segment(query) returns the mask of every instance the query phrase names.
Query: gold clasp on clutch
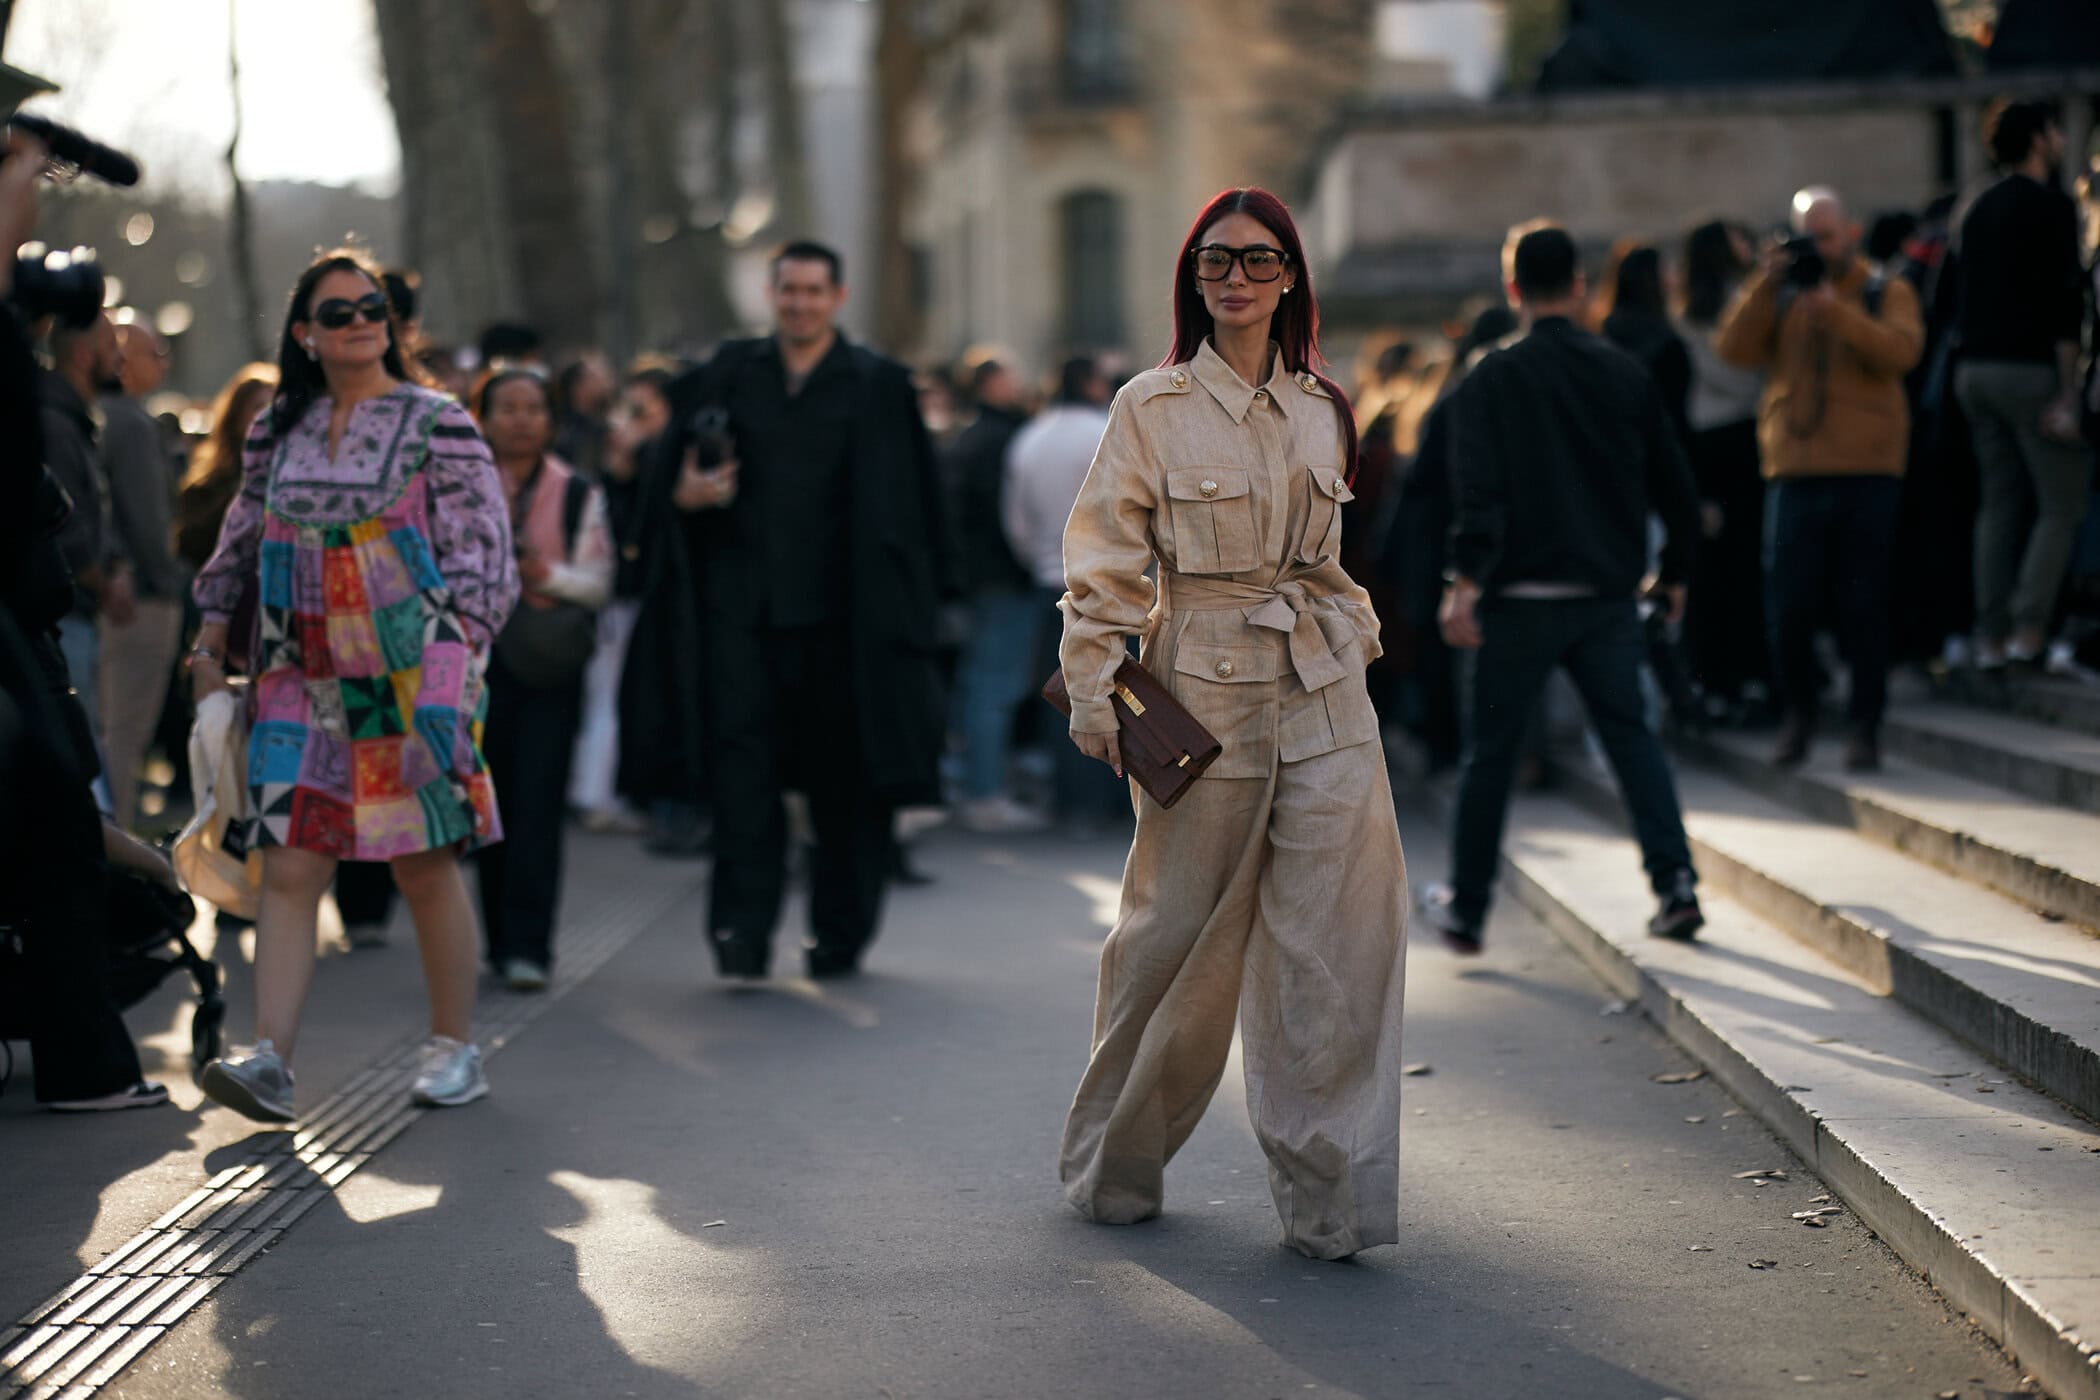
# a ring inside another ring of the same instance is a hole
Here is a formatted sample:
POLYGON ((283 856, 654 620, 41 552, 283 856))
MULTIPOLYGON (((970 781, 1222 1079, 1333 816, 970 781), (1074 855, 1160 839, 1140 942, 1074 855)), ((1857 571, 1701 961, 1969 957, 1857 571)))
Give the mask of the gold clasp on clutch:
POLYGON ((1146 712, 1146 707, 1127 686, 1117 683, 1114 687, 1115 693, 1121 697, 1134 715, 1141 716, 1146 712))
POLYGON ((1186 767, 1191 761, 1191 755, 1184 753, 1177 764, 1177 767, 1186 767))

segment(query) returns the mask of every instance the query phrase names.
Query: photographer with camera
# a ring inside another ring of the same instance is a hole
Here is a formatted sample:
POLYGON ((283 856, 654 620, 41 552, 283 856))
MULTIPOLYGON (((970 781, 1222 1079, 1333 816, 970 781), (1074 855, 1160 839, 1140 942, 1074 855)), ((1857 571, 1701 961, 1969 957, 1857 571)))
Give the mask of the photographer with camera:
MULTIPOLYGON (((166 1089, 143 1079, 138 1055, 108 985, 105 946, 109 917, 104 824, 89 794, 97 769, 90 726, 73 687, 58 634, 76 604, 75 582, 65 558, 74 506, 47 467, 37 368, 31 350, 30 325, 69 304, 31 267, 0 256, 0 292, 9 304, 0 315, 0 494, 0 853, 0 954, 5 954, 10 1034, 19 1016, 31 1043, 37 1099, 51 1109, 94 1112, 167 1103, 166 1089)), ((0 248, 18 248, 33 235, 46 152, 41 142, 17 130, 0 161, 0 248)), ((89 307, 99 313, 99 285, 89 307)))
MULTIPOLYGON (((787 888, 789 837, 783 792, 803 791, 815 831, 805 969, 815 979, 853 976, 876 933, 893 852, 892 816, 897 807, 938 801, 943 712, 934 660, 938 604, 948 589, 943 524, 933 452, 907 368, 847 340, 835 323, 847 297, 838 254, 819 243, 791 242, 772 256, 769 291, 777 332, 762 339, 725 342, 708 363, 673 383, 671 423, 645 476, 648 505, 687 534, 696 637, 665 639, 700 650, 701 712, 684 716, 688 733, 705 721, 716 836, 708 935, 722 976, 743 985, 766 977, 787 888)), ((655 588, 680 586, 668 573, 655 588)))
POLYGON ((1722 359, 1766 372, 1758 428, 1766 495, 1765 586, 1773 665, 1787 720, 1773 763, 1787 768, 1806 761, 1813 741, 1820 696, 1813 642, 1826 598, 1834 597, 1839 645, 1851 669, 1847 769, 1868 772, 1879 765, 1879 727, 1886 703, 1892 563, 1909 429, 1904 377, 1921 356, 1924 333, 1917 295, 1904 280, 1885 276, 1860 256, 1861 228, 1829 188, 1810 186, 1793 197, 1791 238, 1776 240, 1721 322, 1714 344, 1722 359))

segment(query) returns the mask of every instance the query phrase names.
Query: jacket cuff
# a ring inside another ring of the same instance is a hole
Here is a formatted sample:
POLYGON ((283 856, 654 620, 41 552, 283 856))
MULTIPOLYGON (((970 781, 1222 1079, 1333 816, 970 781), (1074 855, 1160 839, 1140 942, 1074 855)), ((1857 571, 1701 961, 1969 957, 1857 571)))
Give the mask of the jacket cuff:
POLYGON ((1070 730, 1075 733, 1101 734, 1119 732, 1120 725, 1110 701, 1106 699, 1095 701, 1082 701, 1073 699, 1070 730))

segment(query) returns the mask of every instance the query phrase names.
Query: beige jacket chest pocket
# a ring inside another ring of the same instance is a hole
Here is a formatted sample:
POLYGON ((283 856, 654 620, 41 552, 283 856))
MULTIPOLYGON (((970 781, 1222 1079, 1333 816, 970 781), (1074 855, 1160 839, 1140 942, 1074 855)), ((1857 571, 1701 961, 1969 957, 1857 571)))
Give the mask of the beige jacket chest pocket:
POLYGON ((1252 571, 1259 563, 1249 470, 1238 466, 1169 468, 1166 481, 1175 571, 1194 574, 1225 574, 1252 571))
POLYGON ((1338 554, 1340 543, 1341 507, 1354 499, 1343 473, 1332 466, 1308 466, 1311 500, 1305 531, 1297 553, 1298 562, 1314 565, 1334 559, 1338 554))

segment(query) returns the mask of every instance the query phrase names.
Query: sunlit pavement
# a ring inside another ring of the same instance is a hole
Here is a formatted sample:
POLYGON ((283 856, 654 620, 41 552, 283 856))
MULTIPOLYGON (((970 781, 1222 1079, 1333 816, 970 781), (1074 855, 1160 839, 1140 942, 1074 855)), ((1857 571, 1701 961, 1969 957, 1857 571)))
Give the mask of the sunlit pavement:
MULTIPOLYGON (((820 987, 788 977, 762 993, 730 993, 711 977, 700 940, 701 866, 649 860, 630 841, 576 836, 563 926, 606 960, 544 1007, 491 989, 484 1006, 507 1040, 489 1062, 496 1095, 469 1108, 417 1117, 105 1386, 118 1396, 1243 1396, 1436 1394, 1527 1397, 1979 1396, 2016 1390, 2019 1374, 1848 1216, 1815 1230, 1791 1219, 1824 1189, 1711 1081, 1654 1083, 1691 1064, 1635 1013, 1606 1014, 1608 995, 1559 944, 1505 900, 1481 961, 1460 965, 1421 935, 1411 949, 1407 1096, 1403 1140, 1404 1243, 1343 1265, 1315 1264, 1282 1250, 1233 1064, 1210 1116, 1169 1172, 1168 1216, 1125 1230, 1089 1226, 1064 1207, 1053 1176, 1057 1130, 1086 1054, 1096 948, 1114 909, 1121 846, 937 834, 919 853, 937 884, 897 892, 866 978, 820 987), (1775 1167, 1788 1175, 1761 1186, 1737 1174, 1775 1167)), ((182 1107, 85 1120, 33 1114, 22 1078, 2 1100, 0 1310, 19 1317, 266 1140, 179 1081, 185 1022, 175 983, 133 1014, 182 1107)), ((309 1112, 418 1030, 422 998, 411 945, 398 925, 396 947, 324 960, 298 1071, 309 1112)), ((1441 843, 1419 820, 1403 824, 1417 880, 1442 874, 1441 843)), ((221 949, 234 968, 234 1032, 246 1025, 239 953, 221 949)))

